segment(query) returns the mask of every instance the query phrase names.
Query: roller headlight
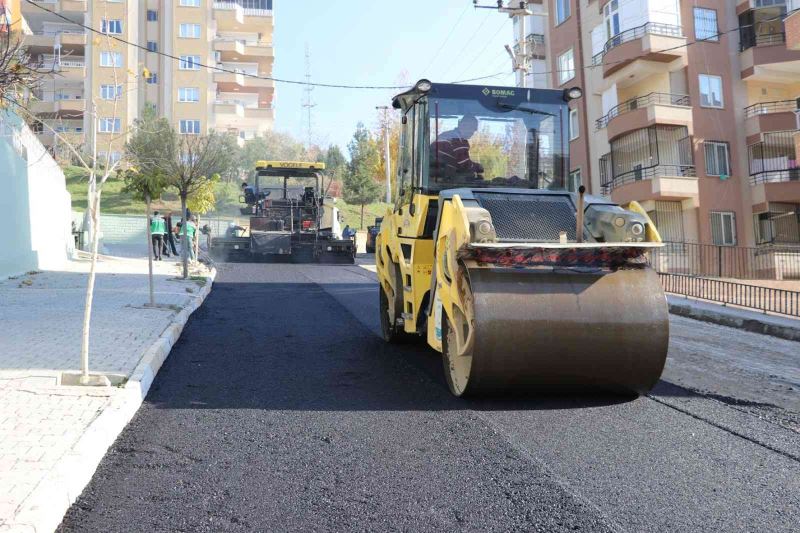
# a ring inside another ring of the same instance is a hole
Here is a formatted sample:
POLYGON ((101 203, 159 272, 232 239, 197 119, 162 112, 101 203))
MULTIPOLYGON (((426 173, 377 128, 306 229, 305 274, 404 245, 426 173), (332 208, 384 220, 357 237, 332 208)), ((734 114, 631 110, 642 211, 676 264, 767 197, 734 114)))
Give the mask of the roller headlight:
POLYGON ((492 224, 487 221, 483 221, 478 224, 478 232, 482 235, 486 236, 491 234, 493 230, 492 224))
POLYGON ((644 232, 644 225, 638 222, 636 222, 631 225, 631 233, 636 236, 641 236, 644 232))
POLYGON ((617 228, 621 228, 625 225, 626 221, 625 217, 619 216, 614 219, 614 224, 617 228))

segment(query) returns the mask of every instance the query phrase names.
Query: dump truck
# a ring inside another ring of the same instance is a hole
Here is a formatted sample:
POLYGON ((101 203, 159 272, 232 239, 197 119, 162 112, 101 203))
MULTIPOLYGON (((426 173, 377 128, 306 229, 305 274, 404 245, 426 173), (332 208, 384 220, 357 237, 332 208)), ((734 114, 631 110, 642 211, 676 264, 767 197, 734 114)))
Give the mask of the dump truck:
POLYGON ((325 164, 316 162, 274 161, 257 161, 254 184, 242 183, 241 213, 249 216, 249 226, 239 226, 233 223, 224 236, 212 237, 210 247, 210 255, 215 258, 232 261, 266 261, 344 263, 353 263, 355 259, 355 241, 351 238, 342 238, 340 226, 340 215, 334 199, 326 195, 323 189, 325 164))
POLYGON ((452 393, 457 396, 506 394, 515 391, 563 389, 601 389, 642 395, 656 384, 665 364, 669 338, 668 307, 658 276, 648 263, 647 251, 662 245, 656 226, 637 202, 619 206, 607 198, 587 195, 583 186, 570 182, 568 146, 569 100, 583 97, 580 88, 562 90, 444 84, 422 80, 392 100, 402 117, 394 206, 387 210, 375 243, 381 330, 386 341, 396 343, 420 337, 442 355, 445 378, 452 393))

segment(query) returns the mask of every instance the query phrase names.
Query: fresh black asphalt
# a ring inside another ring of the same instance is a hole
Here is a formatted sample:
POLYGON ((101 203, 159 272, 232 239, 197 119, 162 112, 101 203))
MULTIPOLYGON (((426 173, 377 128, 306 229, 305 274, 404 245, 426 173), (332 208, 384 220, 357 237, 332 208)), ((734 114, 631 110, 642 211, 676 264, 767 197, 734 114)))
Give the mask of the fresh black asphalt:
POLYGON ((800 473, 796 434, 723 406, 662 383, 651 399, 549 397, 471 402, 454 399, 444 386, 438 357, 422 345, 387 346, 376 334, 377 284, 363 268, 241 264, 221 266, 212 294, 190 320, 140 410, 106 455, 89 486, 68 512, 59 531, 512 531, 621 531, 736 530, 792 531, 800 520, 800 473))

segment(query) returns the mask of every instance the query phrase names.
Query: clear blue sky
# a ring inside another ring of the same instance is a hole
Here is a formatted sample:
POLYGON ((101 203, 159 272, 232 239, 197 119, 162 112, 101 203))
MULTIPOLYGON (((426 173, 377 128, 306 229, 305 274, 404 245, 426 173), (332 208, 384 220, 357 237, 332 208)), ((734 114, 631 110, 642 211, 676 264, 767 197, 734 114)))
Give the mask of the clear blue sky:
MULTIPOLYGON (((275 0, 275 77, 303 81, 305 73, 305 43, 310 48, 312 81, 356 85, 397 85, 412 83, 423 76, 434 81, 455 81, 503 72, 503 76, 475 83, 501 85, 515 83, 510 70, 510 60, 503 46, 512 42, 512 30, 510 18, 494 10, 472 8, 472 0, 342 0, 335 2, 319 0, 275 0)), ((314 141, 324 145, 339 144, 344 151, 358 122, 362 121, 371 129, 377 122, 376 105, 389 105, 393 90, 359 90, 319 88, 312 91, 314 141)), ((278 83, 276 91, 276 116, 275 129, 305 139, 305 114, 301 106, 303 95, 302 86, 278 83)), ((494 0, 481 0, 481 4, 495 4, 494 0)))

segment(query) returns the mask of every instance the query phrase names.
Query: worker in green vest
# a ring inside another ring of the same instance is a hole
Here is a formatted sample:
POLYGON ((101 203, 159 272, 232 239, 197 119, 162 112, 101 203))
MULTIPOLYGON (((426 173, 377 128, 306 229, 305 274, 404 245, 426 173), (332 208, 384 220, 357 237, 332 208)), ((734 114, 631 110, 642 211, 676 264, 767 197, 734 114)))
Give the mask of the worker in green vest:
POLYGON ((163 239, 166 232, 166 225, 163 217, 161 217, 158 211, 155 211, 150 222, 150 228, 154 258, 158 261, 162 260, 163 239))

